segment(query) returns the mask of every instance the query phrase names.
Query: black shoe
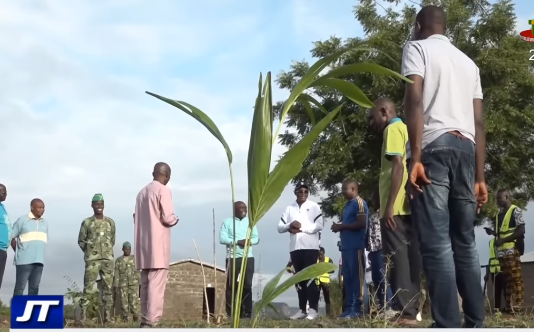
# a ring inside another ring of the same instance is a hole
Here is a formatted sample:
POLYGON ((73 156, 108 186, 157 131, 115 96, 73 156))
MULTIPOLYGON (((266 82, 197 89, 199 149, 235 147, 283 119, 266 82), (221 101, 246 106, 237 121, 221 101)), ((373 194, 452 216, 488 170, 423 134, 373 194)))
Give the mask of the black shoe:
POLYGON ((140 323, 140 328, 151 328, 154 327, 150 324, 143 322, 140 323))

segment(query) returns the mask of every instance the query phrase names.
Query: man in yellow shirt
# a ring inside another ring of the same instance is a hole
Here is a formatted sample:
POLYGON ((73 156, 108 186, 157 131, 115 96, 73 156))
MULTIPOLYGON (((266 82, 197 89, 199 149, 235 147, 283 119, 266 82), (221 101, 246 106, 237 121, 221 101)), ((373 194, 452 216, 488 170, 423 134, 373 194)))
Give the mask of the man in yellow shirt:
POLYGON ((394 103, 388 99, 382 98, 374 101, 375 107, 368 112, 368 119, 371 127, 378 133, 383 134, 383 141, 381 153, 381 167, 379 183, 380 209, 379 213, 382 238, 383 253, 386 263, 390 261, 389 267, 390 271, 389 281, 391 285, 392 292, 395 296, 393 309, 402 312, 402 316, 392 318, 401 325, 412 326, 418 324, 417 316, 419 310, 420 274, 421 262, 417 235, 410 214, 409 201, 405 191, 405 187, 408 177, 406 165, 406 145, 408 141, 407 127, 397 115, 394 103))

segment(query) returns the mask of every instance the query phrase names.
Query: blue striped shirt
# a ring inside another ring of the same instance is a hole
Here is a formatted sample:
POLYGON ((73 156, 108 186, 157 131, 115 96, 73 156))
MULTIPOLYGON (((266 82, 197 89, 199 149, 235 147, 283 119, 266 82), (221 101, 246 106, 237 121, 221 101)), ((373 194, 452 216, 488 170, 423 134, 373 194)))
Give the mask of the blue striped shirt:
POLYGON ((23 265, 37 263, 44 264, 45 249, 48 241, 48 223, 44 218, 36 219, 32 213, 19 218, 14 224, 11 236, 16 240, 16 251, 14 261, 14 265, 23 265))

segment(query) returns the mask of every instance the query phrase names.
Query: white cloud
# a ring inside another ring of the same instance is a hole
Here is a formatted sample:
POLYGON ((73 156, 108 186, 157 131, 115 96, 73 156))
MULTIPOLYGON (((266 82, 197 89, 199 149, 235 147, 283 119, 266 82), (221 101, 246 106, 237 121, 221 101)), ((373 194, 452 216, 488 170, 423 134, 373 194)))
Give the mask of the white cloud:
MULTIPOLYGON (((174 173, 170 184, 180 224, 173 230, 173 259, 196 257, 191 239, 198 241, 201 258, 211 261, 212 243, 212 207, 216 210, 217 226, 230 212, 230 184, 225 154, 219 142, 194 120, 180 111, 144 93, 145 90, 188 101, 207 112, 218 125, 233 151, 236 198, 246 200, 246 163, 252 107, 256 93, 257 72, 245 73, 242 66, 256 59, 265 48, 283 49, 267 28, 256 34, 259 20, 252 11, 219 16, 211 13, 202 20, 201 7, 167 1, 151 7, 144 1, 116 1, 107 5, 78 0, 62 4, 49 0, 40 2, 4 2, 0 17, 0 48, 4 49, 0 54, 0 99, 2 172, 0 181, 8 187, 7 209, 12 220, 25 213, 32 198, 40 196, 46 203, 46 216, 51 223, 50 240, 41 288, 43 294, 61 293, 70 285, 62 278, 67 275, 81 285, 84 259, 76 244, 80 222, 92 213, 89 204, 93 193, 102 192, 106 200, 106 214, 115 219, 118 228, 117 243, 132 239, 133 230, 131 216, 137 191, 151 180, 151 169, 155 162, 164 161, 171 165, 174 173), (198 66, 198 75, 190 68, 192 61, 198 66), (219 69, 210 72, 212 64, 219 69), (226 75, 222 81, 220 73, 237 75, 226 75)), ((262 264, 267 276, 285 266, 287 255, 287 246, 272 246, 284 236, 276 234, 275 227, 282 209, 293 197, 290 189, 266 216, 259 227, 263 242, 254 252, 264 257, 262 264), (280 262, 275 256, 284 255, 280 262)), ((10 297, 14 283, 14 270, 11 251, 0 295, 4 301, 10 297)), ((285 150, 278 144, 273 151, 273 161, 285 150)), ((223 248, 217 244, 217 260, 223 259, 223 248)), ((263 69, 279 70, 268 63, 259 63, 263 69)), ((276 98, 287 96, 286 92, 275 89, 276 98)), ((223 4, 214 4, 216 10, 236 1, 228 1, 223 4)), ((289 34, 283 43, 293 41, 289 34)))

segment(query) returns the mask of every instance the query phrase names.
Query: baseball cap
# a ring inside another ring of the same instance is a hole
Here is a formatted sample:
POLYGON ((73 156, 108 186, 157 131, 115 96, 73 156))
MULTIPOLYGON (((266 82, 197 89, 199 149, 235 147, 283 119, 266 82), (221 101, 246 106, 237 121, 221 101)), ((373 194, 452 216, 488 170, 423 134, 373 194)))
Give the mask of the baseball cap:
POLYGON ((306 184, 302 182, 298 183, 295 187, 295 191, 299 190, 301 188, 305 188, 309 190, 309 186, 306 184))

